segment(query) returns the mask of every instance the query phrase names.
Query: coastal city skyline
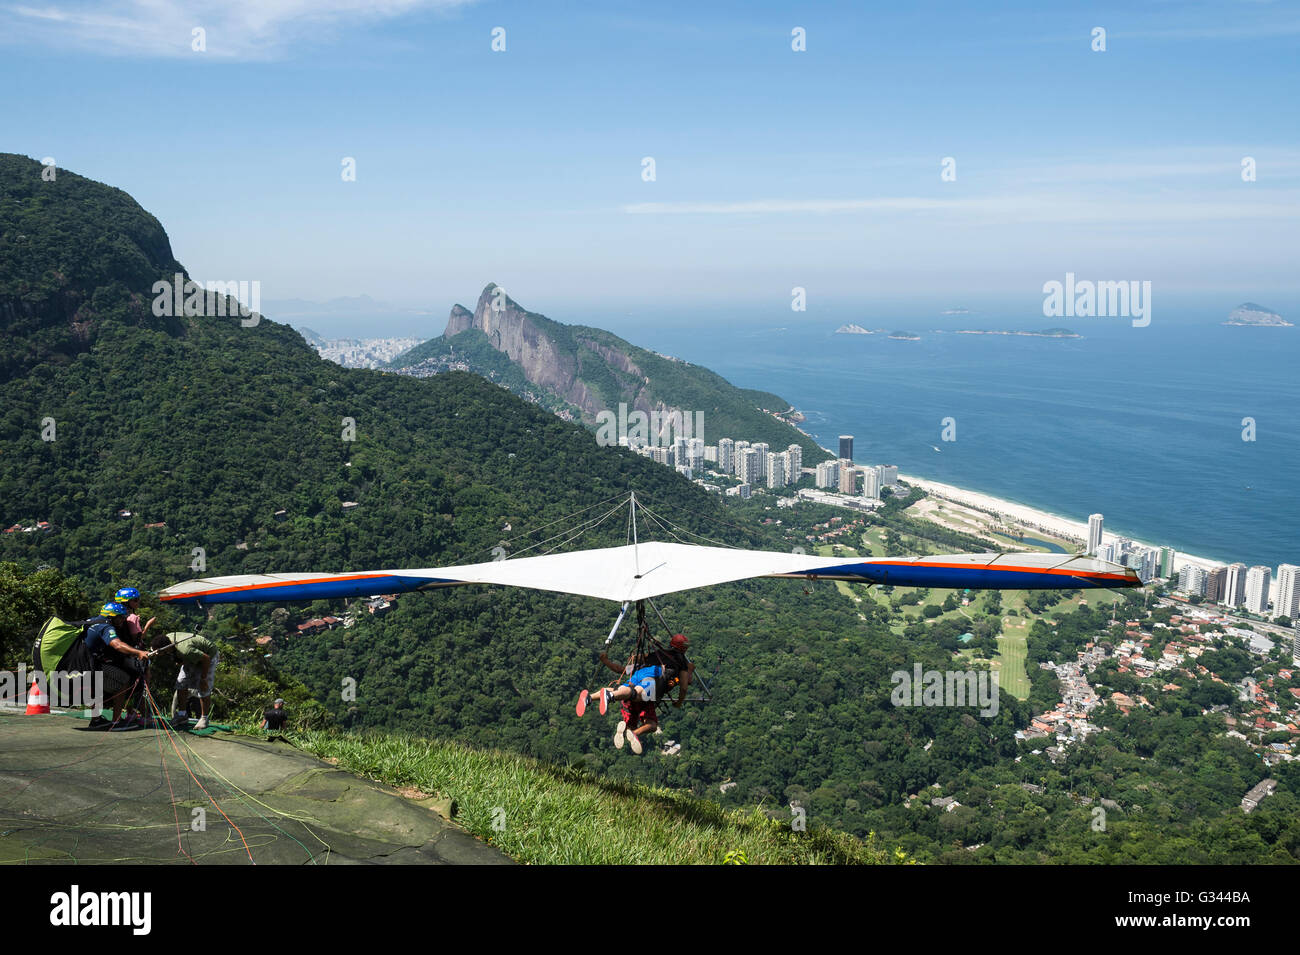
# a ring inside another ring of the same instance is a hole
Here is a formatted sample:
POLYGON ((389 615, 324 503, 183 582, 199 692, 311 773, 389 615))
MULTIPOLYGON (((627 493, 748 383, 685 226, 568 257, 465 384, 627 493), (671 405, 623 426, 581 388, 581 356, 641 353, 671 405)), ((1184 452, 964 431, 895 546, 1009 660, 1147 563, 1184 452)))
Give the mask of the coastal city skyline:
MULTIPOLYGON (((844 454, 852 455, 854 435, 839 435, 840 456, 807 468, 802 466, 802 448, 793 444, 783 451, 773 451, 766 443, 723 437, 711 446, 699 437, 673 437, 669 431, 664 441, 630 442, 623 438, 620 444, 680 473, 707 490, 749 499, 756 489, 781 492, 804 483, 800 498, 864 511, 880 506, 883 497, 902 480, 916 482, 941 499, 970 502, 970 493, 948 488, 939 491, 928 482, 902 475, 894 465, 863 465, 844 454), (725 486, 714 482, 719 479, 735 479, 725 486), (817 491, 808 493, 808 484, 817 491)), ((1263 565, 1226 564, 1105 531, 1104 513, 1090 514, 1087 524, 1077 529, 1068 521, 979 495, 974 506, 995 516, 1078 541, 1078 552, 1135 569, 1145 583, 1169 579, 1176 594, 1204 599, 1232 610, 1239 608, 1264 619, 1282 618, 1300 634, 1300 566, 1282 562, 1276 569, 1263 565)), ((787 495, 777 502, 788 507, 795 502, 787 495)))

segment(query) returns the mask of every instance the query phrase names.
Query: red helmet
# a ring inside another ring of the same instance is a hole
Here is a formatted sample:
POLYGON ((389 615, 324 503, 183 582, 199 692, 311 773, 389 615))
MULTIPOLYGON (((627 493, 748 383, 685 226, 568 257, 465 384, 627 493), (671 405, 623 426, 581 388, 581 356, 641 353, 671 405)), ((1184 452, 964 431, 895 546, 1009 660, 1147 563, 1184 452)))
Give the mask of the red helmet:
POLYGON ((673 649, 682 650, 688 648, 688 641, 684 634, 676 634, 671 639, 670 644, 673 649))

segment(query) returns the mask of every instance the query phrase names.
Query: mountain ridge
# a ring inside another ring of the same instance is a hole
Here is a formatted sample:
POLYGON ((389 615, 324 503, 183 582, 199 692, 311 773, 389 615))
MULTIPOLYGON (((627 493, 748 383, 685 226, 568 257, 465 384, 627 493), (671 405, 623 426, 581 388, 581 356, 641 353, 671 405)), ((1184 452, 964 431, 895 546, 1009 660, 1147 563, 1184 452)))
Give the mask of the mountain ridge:
POLYGON ((706 443, 724 437, 767 442, 775 448, 799 443, 809 464, 824 459, 829 454, 796 426, 803 417, 785 400, 770 393, 738 388, 707 368, 638 346, 604 329, 579 325, 568 325, 523 308, 495 283, 489 283, 479 296, 473 311, 458 303, 451 308, 444 333, 395 358, 388 367, 410 374, 433 373, 442 368, 465 368, 487 376, 569 418, 594 428, 598 416, 606 412, 617 414, 619 405, 665 419, 668 412, 703 413, 706 443), (528 385, 522 385, 505 364, 477 347, 486 344, 517 370, 528 385))

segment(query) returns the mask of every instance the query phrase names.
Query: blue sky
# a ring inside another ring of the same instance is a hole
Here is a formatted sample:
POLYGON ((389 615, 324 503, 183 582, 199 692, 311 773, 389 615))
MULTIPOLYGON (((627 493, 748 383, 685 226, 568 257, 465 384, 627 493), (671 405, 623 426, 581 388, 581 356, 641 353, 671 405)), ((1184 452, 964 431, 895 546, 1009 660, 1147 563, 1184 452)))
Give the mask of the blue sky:
POLYGON ((808 288, 809 318, 875 303, 1041 303, 1043 282, 1064 276, 1150 280, 1163 301, 1261 301, 1293 317, 1300 309, 1300 7, 1280 2, 798 4, 730 3, 583 4, 326 0, 256 0, 167 4, 150 0, 0 0, 0 149, 42 158, 127 190, 165 224, 178 257, 197 278, 260 280, 264 300, 365 295, 442 316, 494 280, 525 304, 563 319, 687 305, 788 308, 792 286, 808 288), (356 157, 357 182, 340 180, 342 157, 356 157), (1242 182, 1241 160, 1255 158, 1258 181, 1242 182), (942 158, 956 159, 956 181, 940 181, 942 158), (807 51, 791 50, 792 28, 806 29, 807 51), (206 52, 191 50, 192 28, 206 29, 206 52), (1093 52, 1092 28, 1106 28, 1106 52, 1093 52), (654 157, 657 181, 643 182, 641 160, 654 157), (493 28, 505 28, 505 52, 491 50, 493 28))

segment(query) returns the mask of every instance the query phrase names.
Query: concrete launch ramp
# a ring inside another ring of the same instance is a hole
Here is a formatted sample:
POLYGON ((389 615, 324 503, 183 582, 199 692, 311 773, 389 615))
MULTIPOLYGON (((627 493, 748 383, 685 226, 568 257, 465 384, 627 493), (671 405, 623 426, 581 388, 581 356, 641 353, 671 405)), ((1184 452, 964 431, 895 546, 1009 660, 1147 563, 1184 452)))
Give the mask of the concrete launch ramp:
POLYGON ((388 788, 335 768, 282 742, 256 740, 222 733, 208 737, 149 729, 120 733, 88 730, 86 721, 62 714, 26 716, 12 710, 0 710, 0 863, 119 864, 216 864, 508 864, 511 860, 423 805, 388 788))

